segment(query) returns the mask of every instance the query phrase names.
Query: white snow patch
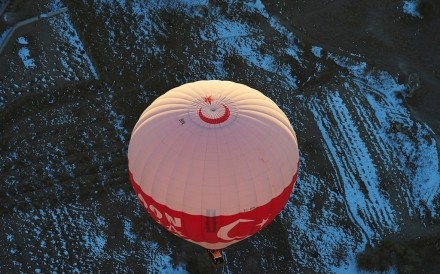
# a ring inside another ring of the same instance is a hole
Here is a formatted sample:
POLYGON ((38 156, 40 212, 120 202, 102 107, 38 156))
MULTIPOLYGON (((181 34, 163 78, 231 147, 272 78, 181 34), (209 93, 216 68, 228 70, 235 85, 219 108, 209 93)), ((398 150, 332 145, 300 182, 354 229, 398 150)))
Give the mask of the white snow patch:
POLYGON ((296 45, 295 38, 292 32, 287 29, 284 25, 279 22, 276 17, 269 14, 261 0, 257 0, 253 3, 247 3, 247 5, 249 9, 257 12, 264 16, 268 21, 271 27, 278 31, 281 34, 287 38, 292 53, 295 53, 292 57, 301 64, 301 61, 299 57, 298 53, 303 53, 303 51, 296 45))
MULTIPOLYGON (((333 60, 339 65, 348 69, 351 74, 356 77, 354 82, 364 95, 373 109, 376 117, 380 122, 372 132, 377 138, 382 140, 377 142, 381 146, 382 151, 392 150, 382 155, 391 159, 391 156, 386 156, 390 153, 399 160, 396 163, 410 181, 412 187, 411 194, 414 197, 409 200, 415 200, 420 213, 425 214, 424 205, 430 210, 433 215, 437 216, 438 209, 435 203, 435 199, 440 193, 440 172, 438 164, 440 159, 437 150, 437 144, 432 130, 425 124, 415 121, 408 109, 403 106, 402 97, 407 90, 405 86, 397 84, 396 80, 388 73, 381 71, 367 71, 367 64, 364 62, 358 62, 346 57, 341 57, 333 54, 329 54, 329 58, 333 60), (399 124, 400 130, 391 130, 394 124, 399 124), (413 168, 408 168, 409 165, 413 165, 413 168)), ((370 123, 366 121, 365 126, 372 128, 370 123)), ((360 107, 357 111, 362 111, 360 107)), ((412 212, 411 207, 408 212, 412 212)))
POLYGON ((399 124, 401 129, 407 128, 412 130, 405 132, 396 132, 387 134, 383 134, 386 142, 392 146, 393 152, 398 157, 400 168, 411 179, 412 187, 412 193, 422 213, 423 211, 420 202, 424 203, 436 217, 438 210, 434 204, 434 198, 440 194, 440 172, 438 163, 440 159, 437 149, 437 144, 431 129, 425 124, 413 120, 410 111, 404 107, 402 101, 395 95, 400 94, 407 90, 404 86, 396 84, 395 80, 389 75, 381 71, 379 74, 366 74, 364 77, 364 84, 359 82, 359 87, 367 93, 367 88, 371 88, 377 91, 384 100, 383 102, 376 101, 373 96, 367 96, 370 104, 374 109, 377 117, 381 123, 384 132, 389 131, 393 124, 399 124), (407 167, 409 163, 416 164, 412 170, 407 167), (367 87, 362 87, 366 83, 367 87))
POLYGON ((141 241, 142 249, 139 255, 143 258, 146 258, 148 262, 146 273, 163 273, 180 274, 184 274, 189 273, 185 270, 184 266, 180 265, 174 266, 171 258, 169 254, 170 253, 166 253, 165 254, 166 250, 160 247, 156 242, 146 241, 141 241))
POLYGON ((418 0, 409 0, 407 1, 403 1, 403 9, 404 13, 408 14, 414 17, 423 18, 423 16, 418 12, 417 8, 420 1, 418 0))
POLYGON ((327 91, 328 95, 323 103, 312 99, 310 106, 324 139, 326 145, 332 158, 335 168, 339 170, 339 178, 343 186, 342 192, 344 193, 347 204, 354 222, 359 225, 370 239, 375 239, 379 237, 379 233, 381 229, 387 228, 393 231, 397 229, 394 213, 388 200, 382 194, 379 188, 379 179, 374 162, 360 133, 345 103, 340 96, 338 90, 333 91, 327 91), (333 118, 337 123, 332 123, 333 118))
MULTIPOLYGON (((316 207, 315 198, 321 196, 320 189, 327 186, 327 182, 313 175, 300 173, 298 177, 294 198, 299 206, 295 206, 290 200, 281 214, 283 222, 288 232, 288 238, 291 249, 291 253, 296 257, 296 262, 300 265, 310 268, 317 273, 329 273, 328 268, 333 265, 337 265, 341 258, 342 254, 350 254, 357 251, 357 246, 366 244, 366 238, 358 239, 352 233, 352 231, 340 226, 340 215, 334 213, 334 204, 338 207, 342 203, 344 198, 339 194, 335 192, 330 192, 326 197, 318 221, 316 218, 316 207), (304 246, 308 246, 309 252, 304 252, 304 246), (313 257, 310 251, 316 252, 313 257)), ((307 161, 302 160, 302 170, 306 170, 307 161)))
POLYGON ((136 234, 133 233, 132 228, 132 222, 130 220, 126 219, 125 218, 123 222, 124 230, 124 234, 127 239, 132 243, 134 243, 137 237, 136 234))
POLYGON ((344 67, 348 69, 354 76, 362 78, 366 72, 367 64, 366 62, 360 61, 356 61, 347 57, 342 57, 335 54, 329 53, 328 58, 332 60, 337 64, 342 67, 344 67))
POLYGON ((425 202, 427 207, 429 208, 434 216, 438 216, 438 210, 439 209, 435 208, 434 201, 437 195, 440 195, 440 181, 439 160, 439 156, 437 150, 436 144, 432 138, 429 142, 421 138, 424 136, 420 136, 420 145, 418 153, 417 166, 415 174, 413 188, 414 194, 416 198, 425 202))
POLYGON ((172 265, 170 256, 162 254, 156 254, 154 264, 156 265, 155 269, 161 273, 174 274, 185 274, 190 273, 185 270, 183 266, 179 265, 175 267, 172 265))
POLYGON ((185 5, 186 6, 206 6, 210 3, 209 2, 208 0, 180 0, 179 2, 185 5))
POLYGON ((127 130, 124 128, 123 123, 125 116, 121 115, 119 115, 113 110, 110 111, 110 116, 113 120, 114 122, 114 126, 117 133, 118 139, 122 142, 126 141, 125 140, 125 135, 127 134, 127 130))
POLYGON ((17 38, 17 42, 22 45, 28 45, 28 42, 26 38, 22 36, 17 38))
POLYGON ((60 9, 65 7, 65 4, 60 0, 52 0, 49 4, 50 12, 54 12, 60 9))
POLYGON ((312 49, 311 50, 315 57, 320 58, 322 57, 322 48, 317 46, 312 46, 312 49))
POLYGON ((31 57, 29 49, 27 47, 23 47, 19 49, 18 53, 26 69, 32 69, 36 67, 34 59, 31 57))
MULTIPOLYGON (((254 66, 268 72, 283 76, 286 81, 287 86, 297 88, 296 79, 289 66, 278 63, 272 54, 263 54, 260 49, 265 46, 263 40, 255 38, 255 31, 251 29, 249 25, 223 18, 219 18, 219 20, 213 24, 212 28, 208 28, 203 32, 201 34, 201 39, 217 43, 219 50, 219 56, 227 56, 232 53, 242 57, 254 66)), ((289 48, 283 49, 283 52, 297 59, 297 51, 294 46, 290 46, 289 48)), ((215 65, 217 65, 217 72, 223 73, 221 61, 215 65)))

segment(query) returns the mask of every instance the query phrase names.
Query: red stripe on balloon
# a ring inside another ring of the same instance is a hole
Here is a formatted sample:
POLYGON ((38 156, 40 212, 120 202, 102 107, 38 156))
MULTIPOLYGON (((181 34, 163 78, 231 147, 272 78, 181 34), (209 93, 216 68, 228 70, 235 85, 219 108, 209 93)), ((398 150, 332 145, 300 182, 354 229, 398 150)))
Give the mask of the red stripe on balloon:
POLYGON ((218 248, 223 248, 241 239, 251 236, 269 224, 278 214, 283 209, 289 198, 297 178, 297 172, 293 177, 290 184, 283 190, 281 194, 274 198, 269 202, 248 211, 241 212, 231 215, 208 216, 202 215, 195 215, 171 209, 167 206, 157 202, 150 196, 143 192, 140 186, 134 179, 129 169, 129 177, 133 187, 141 203, 156 222, 174 234, 180 237, 199 244, 207 249, 212 246, 204 246, 204 243, 217 244, 218 248), (226 233, 219 234, 219 230, 226 233))

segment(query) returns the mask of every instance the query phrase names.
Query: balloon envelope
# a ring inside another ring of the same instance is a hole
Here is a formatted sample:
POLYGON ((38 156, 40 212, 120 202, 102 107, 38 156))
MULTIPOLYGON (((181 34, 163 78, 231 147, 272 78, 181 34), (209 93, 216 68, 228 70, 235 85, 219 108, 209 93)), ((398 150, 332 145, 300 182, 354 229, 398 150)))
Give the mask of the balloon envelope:
POLYGON ((273 101, 258 91, 242 84, 226 81, 211 80, 189 83, 173 89, 156 99, 143 113, 133 130, 128 151, 130 180, 139 199, 154 220, 171 232, 180 237, 209 249, 222 249, 254 234, 269 224, 284 207, 291 193, 296 180, 299 160, 299 154, 296 136, 287 117, 273 101))

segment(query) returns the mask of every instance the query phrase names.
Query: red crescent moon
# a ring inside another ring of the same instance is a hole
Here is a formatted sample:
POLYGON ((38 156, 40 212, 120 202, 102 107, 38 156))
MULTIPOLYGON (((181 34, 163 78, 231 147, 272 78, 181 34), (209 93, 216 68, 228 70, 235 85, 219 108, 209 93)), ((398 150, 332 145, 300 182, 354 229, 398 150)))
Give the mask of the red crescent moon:
POLYGON ((202 113, 202 109, 200 107, 199 112, 199 117, 205 122, 211 124, 219 124, 224 122, 228 119, 230 115, 230 111, 228 107, 226 105, 222 104, 225 110, 224 113, 221 117, 215 118, 211 118, 207 117, 202 113))

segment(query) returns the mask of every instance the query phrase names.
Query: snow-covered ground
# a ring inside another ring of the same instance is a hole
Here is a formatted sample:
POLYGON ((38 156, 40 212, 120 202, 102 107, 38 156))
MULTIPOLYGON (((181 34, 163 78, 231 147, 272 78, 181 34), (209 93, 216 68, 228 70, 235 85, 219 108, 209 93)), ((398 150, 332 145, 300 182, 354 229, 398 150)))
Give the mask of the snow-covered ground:
MULTIPOLYGON (((301 162, 297 185, 285 209, 277 220, 263 232, 226 251, 225 273, 245 272, 244 263, 253 264, 247 254, 252 253, 263 272, 281 272, 352 273, 357 270, 355 256, 369 244, 373 245, 384 236, 401 231, 409 218, 439 217, 440 178, 438 150, 434 134, 427 124, 416 120, 402 102, 409 89, 398 82, 395 75, 370 66, 355 52, 342 56, 315 45, 306 46, 288 29, 269 13, 262 1, 230 1, 224 6, 211 4, 207 1, 116 1, 100 0, 66 1, 41 1, 43 7, 51 11, 69 4, 69 13, 49 19, 48 25, 55 41, 59 74, 40 69, 47 64, 47 53, 44 49, 34 50, 38 45, 25 34, 17 38, 17 61, 12 60, 11 69, 16 73, 24 73, 28 77, 2 82, 0 109, 18 114, 0 132, 5 138, 0 171, 3 175, 4 198, 12 204, 1 217, 0 244, 5 247, 2 262, 7 263, 7 269, 41 273, 63 271, 77 273, 110 269, 125 272, 144 269, 149 273, 185 273, 196 264, 193 258, 174 254, 185 245, 155 225, 141 208, 131 190, 125 168, 125 152, 132 125, 140 111, 164 90, 192 80, 205 79, 228 79, 248 84, 269 96, 286 112, 300 140, 301 162), (31 101, 30 110, 9 109, 7 105, 27 92, 33 78, 38 78, 44 93, 60 79, 74 85, 69 89, 31 101), (31 203, 44 188, 59 198, 48 205, 31 203), (11 91, 21 91, 13 96, 5 95, 11 91), (25 196, 25 188, 36 194, 25 196), (74 86, 82 80, 86 86, 74 86), (270 259, 270 253, 282 255, 270 259)), ((403 1, 404 12, 419 17, 415 9, 416 1, 403 1)))

